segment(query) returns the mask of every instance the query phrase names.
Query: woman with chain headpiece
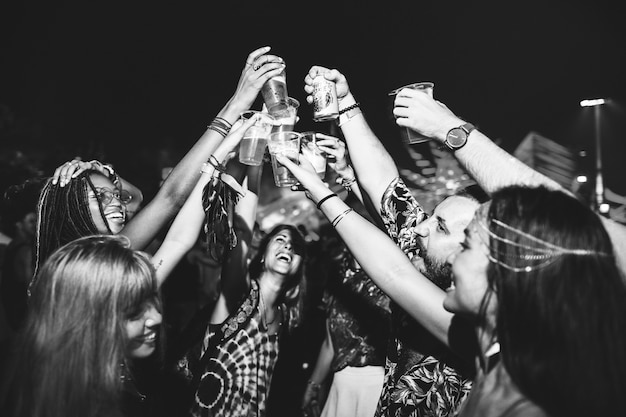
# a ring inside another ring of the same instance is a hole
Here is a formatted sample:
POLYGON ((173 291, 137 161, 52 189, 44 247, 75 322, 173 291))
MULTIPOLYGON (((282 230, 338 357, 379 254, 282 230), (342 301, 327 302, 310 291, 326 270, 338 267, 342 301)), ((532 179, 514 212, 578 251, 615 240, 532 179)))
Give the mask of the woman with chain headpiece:
POLYGON ((469 398, 458 412, 463 417, 624 415, 625 407, 622 397, 626 387, 626 287, 618 269, 612 243, 599 217, 581 202, 561 191, 519 186, 507 187, 493 194, 491 202, 478 212, 466 232, 466 239, 458 253, 452 256, 453 285, 444 293, 427 280, 377 227, 356 214, 340 199, 333 196, 304 160, 298 165, 280 156, 278 160, 294 173, 313 201, 322 202, 321 208, 368 275, 397 303, 436 335, 447 329, 443 342, 454 344, 451 328, 454 313, 471 319, 479 341, 478 374, 469 398))

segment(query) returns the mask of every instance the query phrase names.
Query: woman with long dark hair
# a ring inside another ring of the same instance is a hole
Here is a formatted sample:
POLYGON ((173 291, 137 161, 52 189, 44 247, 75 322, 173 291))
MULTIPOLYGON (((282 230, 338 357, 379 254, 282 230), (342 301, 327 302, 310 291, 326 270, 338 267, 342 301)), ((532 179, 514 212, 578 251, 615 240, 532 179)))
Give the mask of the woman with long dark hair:
POLYGON ((478 356, 479 372, 469 397, 462 405, 458 416, 553 416, 624 415, 623 394, 626 388, 626 285, 617 265, 613 245, 599 217, 579 201, 561 191, 538 187, 511 186, 494 193, 491 201, 479 210, 466 232, 466 238, 457 254, 451 256, 453 283, 443 298, 390 240, 375 226, 356 214, 340 199, 333 196, 304 160, 299 167, 285 157, 278 160, 294 173, 313 201, 322 202, 321 208, 368 275, 395 301, 432 332, 448 328, 447 342, 451 344, 452 313, 469 318, 476 331, 480 350, 478 356), (432 300, 442 300, 438 307, 432 300))
POLYGON ((517 415, 560 416, 622 415, 626 409, 623 403, 623 394, 626 390, 626 287, 617 267, 611 241, 598 216, 580 202, 564 193, 543 188, 508 187, 494 194, 490 204, 479 210, 468 228, 462 250, 450 259, 453 265, 454 288, 449 290, 443 306, 450 311, 475 317, 481 349, 479 377, 460 415, 465 416, 517 415))
POLYGON ((225 251, 220 290, 216 303, 207 312, 206 321, 201 322, 201 342, 187 352, 177 364, 178 372, 186 375, 191 388, 192 416, 220 416, 243 415, 264 416, 272 378, 279 351, 281 335, 286 331, 292 330, 300 324, 304 301, 306 248, 304 237, 294 225, 278 224, 263 237, 257 248, 252 248, 252 233, 255 223, 258 197, 255 193, 260 180, 261 172, 260 166, 249 175, 252 180, 243 182, 251 185, 242 198, 237 202, 236 243, 232 250, 225 251))

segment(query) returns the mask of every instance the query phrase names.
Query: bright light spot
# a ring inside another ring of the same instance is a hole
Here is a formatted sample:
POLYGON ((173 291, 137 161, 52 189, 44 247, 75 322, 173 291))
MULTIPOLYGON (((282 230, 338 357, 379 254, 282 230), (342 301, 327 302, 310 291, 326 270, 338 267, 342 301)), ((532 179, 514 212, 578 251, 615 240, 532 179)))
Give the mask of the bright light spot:
POLYGON ((577 175, 576 181, 579 183, 586 183, 587 181, 588 180, 586 175, 579 175, 578 177, 577 175))
POLYGON ((609 212, 610 208, 609 204, 607 203, 601 203, 599 207, 599 212, 605 214, 609 212))
POLYGON ((599 98, 601 99, 591 99, 583 100, 580 102, 580 106, 583 107, 587 107, 596 106, 600 105, 605 104, 606 101, 607 100, 599 98))

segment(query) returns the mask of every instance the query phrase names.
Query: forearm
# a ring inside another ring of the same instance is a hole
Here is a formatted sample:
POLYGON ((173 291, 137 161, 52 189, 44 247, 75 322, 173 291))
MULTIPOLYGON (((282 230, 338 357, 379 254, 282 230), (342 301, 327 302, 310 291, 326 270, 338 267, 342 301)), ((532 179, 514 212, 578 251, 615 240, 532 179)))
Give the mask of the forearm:
MULTIPOLYGON (((448 331, 453 316, 442 308, 445 293, 419 272, 405 255, 384 232, 357 214, 352 212, 344 216, 334 228, 351 251, 362 268, 378 287, 441 341, 448 344, 448 331)), ((338 198, 331 198, 322 204, 322 211, 331 222, 349 208, 345 203, 338 198)), ((316 202, 318 197, 323 196, 325 192, 321 191, 313 194, 316 202)))
MULTIPOLYGON (((378 212, 382 194, 393 178, 397 177, 399 173, 394 160, 368 124, 362 112, 343 123, 340 127, 345 138, 352 165, 356 173, 361 188, 369 195, 378 212)), ((341 107, 344 108, 356 103, 355 98, 349 93, 342 101, 341 107)))
MULTIPOLYGON (((221 134, 211 129, 207 129, 201 137, 180 161, 172 171, 161 187, 157 196, 161 196, 168 199, 172 206, 174 212, 182 206, 199 178, 200 175, 197 167, 201 166, 214 152, 223 139, 221 134)), ((217 116, 223 118, 232 125, 239 117, 241 112, 247 109, 232 97, 217 116)))
POLYGON ((455 152, 455 156, 463 167, 487 193, 491 194, 500 188, 511 185, 545 186, 552 189, 560 189, 565 191, 559 184, 546 176, 533 169, 498 146, 480 131, 476 130, 471 133, 465 146, 455 152))
POLYGON ((311 375, 309 381, 317 385, 322 385, 328 376, 329 372, 330 372, 332 360, 334 356, 334 351, 331 340, 327 334, 326 336, 320 347, 320 348, 315 366, 311 375))
POLYGON ((180 260, 196 243, 205 219, 205 213, 203 205, 203 197, 204 189, 210 181, 214 181, 213 177, 217 168, 212 164, 216 162, 222 163, 237 142, 227 137, 215 151, 212 158, 213 163, 202 164, 202 170, 197 170, 200 177, 186 201, 174 220, 160 248, 155 254, 153 261, 157 267, 157 278, 161 284, 180 260))

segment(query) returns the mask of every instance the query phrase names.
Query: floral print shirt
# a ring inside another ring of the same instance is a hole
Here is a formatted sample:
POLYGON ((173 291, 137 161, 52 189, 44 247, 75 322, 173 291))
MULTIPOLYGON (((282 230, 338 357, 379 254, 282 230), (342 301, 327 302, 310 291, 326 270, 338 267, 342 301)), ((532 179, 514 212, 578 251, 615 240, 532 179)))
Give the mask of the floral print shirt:
MULTIPOLYGON (((391 333, 385 368, 385 380, 375 417, 442 417, 453 416, 468 395, 472 385, 472 365, 461 359, 392 301, 391 305, 392 317, 391 333)), ((381 204, 381 216, 389 235, 411 260, 418 253, 416 226, 427 217, 401 178, 395 178, 384 193, 381 204)))

